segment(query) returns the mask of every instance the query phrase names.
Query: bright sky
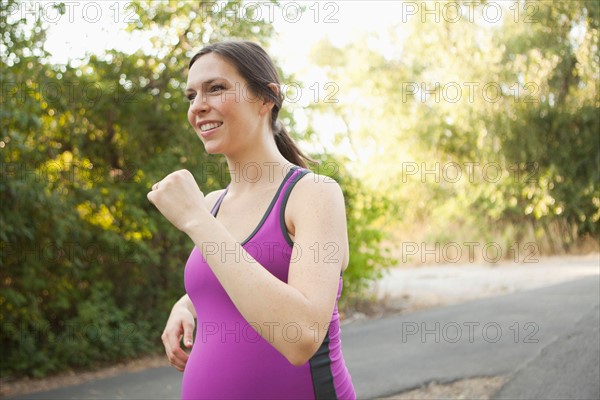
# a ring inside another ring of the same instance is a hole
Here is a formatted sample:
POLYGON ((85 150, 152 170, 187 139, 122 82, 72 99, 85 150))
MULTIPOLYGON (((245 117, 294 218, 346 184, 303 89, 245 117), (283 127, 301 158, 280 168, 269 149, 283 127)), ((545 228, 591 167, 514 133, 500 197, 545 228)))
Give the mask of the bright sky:
MULTIPOLYGON (((284 1, 279 8, 272 7, 264 0, 246 2, 247 6, 257 8, 264 18, 273 23, 278 39, 272 41, 270 52, 277 60, 284 71, 295 74, 305 86, 301 99, 294 104, 285 106, 295 108, 294 115, 300 131, 305 128, 306 116, 303 108, 315 95, 315 90, 306 89, 315 85, 322 97, 331 92, 325 72, 320 68, 310 63, 308 55, 315 42, 327 37, 333 44, 341 46, 366 33, 379 31, 397 21, 402 12, 399 1, 284 1), (301 5, 307 9, 299 12, 301 5)), ((34 2, 38 7, 45 8, 49 14, 44 18, 51 24, 45 48, 53 55, 53 63, 66 63, 70 60, 84 57, 86 53, 100 53, 112 48, 130 53, 144 47, 145 38, 124 32, 127 23, 136 22, 133 5, 126 1, 79 1, 69 3, 66 14, 60 17, 45 5, 51 2, 34 2)), ((347 154, 351 153, 349 144, 334 146, 335 133, 344 129, 333 115, 315 121, 319 129, 320 144, 333 151, 347 154)), ((309 151, 318 149, 305 149, 309 151)))
MULTIPOLYGON (((280 8, 269 7, 267 1, 246 1, 248 7, 258 9, 263 17, 272 22, 281 39, 271 46, 284 66, 294 70, 306 64, 306 55, 314 43, 323 37, 327 37, 335 44, 342 45, 362 33, 379 30, 397 20, 401 12, 399 1, 310 1, 283 1, 280 8), (306 7, 305 12, 298 12, 300 6, 306 7)), ((143 38, 132 38, 122 30, 129 22, 135 22, 133 5, 127 1, 65 1, 69 6, 65 15, 59 17, 48 5, 60 3, 51 1, 44 2, 36 1, 33 6, 21 6, 28 10, 38 7, 47 11, 46 21, 51 24, 46 49, 54 55, 53 62, 64 63, 69 59, 82 57, 87 52, 101 52, 107 49, 114 48, 127 52, 132 52, 143 46, 143 38)))

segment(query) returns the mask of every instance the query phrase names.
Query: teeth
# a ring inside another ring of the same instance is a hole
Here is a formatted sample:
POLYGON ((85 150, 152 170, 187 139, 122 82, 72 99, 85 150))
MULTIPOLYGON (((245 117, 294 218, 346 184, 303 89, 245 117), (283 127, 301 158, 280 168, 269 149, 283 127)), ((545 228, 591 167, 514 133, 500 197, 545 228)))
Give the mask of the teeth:
POLYGON ((207 123, 203 124, 200 126, 200 130, 204 132, 205 131, 209 131, 207 130, 213 129, 222 125, 222 122, 210 122, 212 123, 207 123))

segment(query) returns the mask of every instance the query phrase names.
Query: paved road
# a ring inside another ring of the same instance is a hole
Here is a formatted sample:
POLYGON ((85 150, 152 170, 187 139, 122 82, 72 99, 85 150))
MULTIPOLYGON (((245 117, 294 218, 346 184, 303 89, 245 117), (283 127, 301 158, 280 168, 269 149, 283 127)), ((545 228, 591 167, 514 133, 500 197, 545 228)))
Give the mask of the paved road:
MULTIPOLYGON (((344 354, 360 399, 388 396, 432 381, 447 382, 469 377, 504 375, 513 377, 498 394, 498 399, 548 399, 553 398, 598 399, 600 395, 598 383, 600 348, 598 327, 600 299, 600 281, 598 275, 535 290, 517 293, 404 315, 387 317, 377 320, 353 322, 343 326, 344 354)), ((18 399, 161 399, 178 398, 180 374, 171 368, 162 367, 70 387, 13 398, 18 399)))
POLYGON ((541 354, 525 365, 514 374, 512 379, 495 395, 495 399, 600 399, 600 356, 599 345, 600 329, 599 310, 597 306, 585 315, 576 324, 574 329, 568 329, 562 336, 542 350, 541 354))
MULTIPOLYGON (((578 331, 577 323, 585 315, 597 311, 600 300, 600 277, 595 276, 540 289, 484 299, 447 307, 357 324, 343 331, 345 356, 352 374, 356 381, 358 394, 362 399, 389 395, 419 386, 428 381, 449 382, 467 377, 507 375, 537 358, 549 344, 560 344, 556 338, 578 331), (417 334, 409 334, 417 329, 417 334)), ((590 386, 583 376, 578 380, 573 381, 572 385, 590 386)), ((595 343, 589 350, 597 353, 600 345, 597 333, 595 343)), ((583 360, 562 360, 563 365, 579 363, 583 360)), ((521 396, 517 393, 511 398, 546 398, 521 396)), ((597 369, 600 361, 596 357, 595 364, 597 369)))

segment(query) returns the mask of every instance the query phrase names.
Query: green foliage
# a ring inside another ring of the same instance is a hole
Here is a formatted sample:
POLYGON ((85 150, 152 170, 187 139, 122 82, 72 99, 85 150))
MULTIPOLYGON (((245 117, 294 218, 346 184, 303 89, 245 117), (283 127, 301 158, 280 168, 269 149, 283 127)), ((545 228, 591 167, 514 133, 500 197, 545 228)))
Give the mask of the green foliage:
MULTIPOLYGON (((151 46, 150 53, 126 54, 113 50, 65 65, 51 65, 44 48, 46 26, 41 18, 30 20, 7 15, 15 0, 0 2, 2 101, 0 112, 0 200, 0 277, 1 373, 3 377, 41 376, 68 368, 87 368, 160 350, 160 334, 172 303, 183 294, 183 266, 193 243, 165 221, 145 197, 152 184, 174 170, 186 168, 193 172, 205 193, 224 186, 228 179, 223 159, 206 155, 186 120, 187 102, 182 92, 188 59, 204 44, 232 37, 252 39, 268 47, 274 28, 266 22, 230 17, 241 1, 230 1, 215 10, 210 2, 133 2, 139 22, 128 26, 128 31, 145 33, 151 46)), ((324 39, 311 53, 316 65, 321 65, 335 84, 338 103, 322 103, 305 107, 309 127, 304 137, 318 142, 317 118, 327 115, 337 118, 343 128, 335 142, 349 151, 348 158, 323 153, 312 155, 322 163, 313 169, 338 180, 345 194, 351 262, 344 275, 344 306, 365 297, 371 284, 393 261, 387 242, 497 241, 504 248, 529 239, 547 243, 548 251, 568 251, 582 236, 598 239, 600 212, 600 118, 598 98, 600 5, 593 1, 536 2, 536 21, 514 20, 510 2, 503 5, 504 21, 493 26, 479 20, 422 24, 418 17, 375 37, 362 37, 340 50, 324 39), (462 98, 448 102, 447 82, 462 87, 462 98), (501 89, 496 101, 482 98, 487 82, 501 89), (433 90, 425 100, 412 83, 433 90), (477 83, 472 101, 465 83, 477 83), (390 53, 377 50, 376 42, 386 42, 390 53), (463 176, 453 181, 454 164, 463 176), (399 31, 410 38, 400 44, 399 31)), ((284 109, 280 118, 294 131, 296 110, 284 109)), ((281 70, 283 82, 294 81, 281 70)))
POLYGON ((176 169, 187 168, 196 173, 204 190, 208 191, 223 186, 224 176, 208 176, 209 167, 222 162, 203 154, 200 143, 187 125, 187 101, 182 93, 188 57, 205 43, 198 40, 209 26, 213 33, 205 40, 215 40, 232 35, 264 40, 271 29, 264 23, 238 24, 225 27, 196 25, 190 2, 168 2, 151 9, 150 3, 138 3, 140 24, 132 29, 154 28, 158 39, 180 34, 170 50, 160 40, 155 43, 163 52, 155 56, 139 53, 129 55, 113 51, 88 57, 81 66, 49 64, 43 48, 46 28, 41 17, 33 21, 6 16, 15 2, 2 2, 2 30, 7 51, 2 54, 3 103, 2 108, 2 177, 0 184, 2 202, 0 236, 2 247, 0 302, 1 343, 3 351, 0 371, 3 377, 26 375, 41 376, 71 367, 90 367, 159 350, 160 335, 170 308, 183 291, 183 266, 193 244, 160 216, 145 197, 152 183, 176 169), (187 22, 187 28, 169 29, 182 21, 187 22), (177 15, 167 12, 169 7, 178 7, 177 15))
POLYGON ((599 55, 599 7, 596 1, 558 1, 554 2, 501 2, 503 20, 495 23, 482 19, 484 3, 473 7, 474 18, 442 18, 435 24, 433 16, 419 15, 384 32, 355 40, 340 50, 324 40, 313 52, 316 63, 326 63, 325 54, 336 54, 336 60, 327 73, 346 96, 336 107, 336 115, 348 128, 339 135, 362 151, 357 155, 363 180, 372 188, 386 194, 395 205, 389 218, 397 223, 388 225, 399 242, 500 241, 504 244, 528 240, 536 242, 548 253, 569 251, 583 238, 599 239, 600 199, 600 117, 598 97, 599 55), (383 44, 386 53, 376 51, 373 44, 383 44))
POLYGON ((386 238, 385 232, 382 228, 385 222, 384 217, 388 212, 391 205, 387 199, 369 190, 343 166, 350 162, 328 154, 316 154, 312 158, 319 163, 312 166, 312 170, 316 173, 330 177, 336 180, 342 189, 345 200, 349 247, 349 264, 343 275, 343 292, 344 296, 341 300, 341 307, 350 306, 357 301, 365 299, 370 284, 381 277, 384 269, 393 263, 389 249, 384 243, 386 238))
MULTIPOLYGON (((201 143, 187 123, 188 103, 183 94, 188 59, 206 43, 232 37, 251 39, 267 46, 273 28, 266 22, 230 17, 240 1, 230 1, 218 10, 206 3, 200 18, 197 3, 185 1, 136 2, 127 8, 136 11, 139 23, 129 25, 128 30, 145 32, 153 46, 151 53, 126 54, 113 50, 64 65, 51 65, 43 48, 46 29, 42 17, 32 21, 6 15, 16 1, 2 2, 0 11, 3 40, 1 71, 2 79, 0 193, 2 204, 0 211, 0 317, 2 354, 0 368, 1 377, 42 376, 71 368, 89 368, 161 350, 160 335, 173 302, 183 294, 183 266, 194 243, 166 221, 145 198, 152 184, 174 170, 186 168, 193 172, 205 193, 224 186, 230 177, 214 172, 227 170, 222 158, 205 155, 201 143)), ((345 280, 349 292, 357 290, 374 277, 375 264, 382 261, 378 253, 379 233, 369 224, 376 219, 376 210, 366 207, 369 196, 348 173, 339 176, 348 184, 347 190, 354 263, 345 280)), ((284 110, 281 116, 292 131, 295 125, 291 112, 284 110)), ((282 74, 284 83, 291 78, 282 74)))

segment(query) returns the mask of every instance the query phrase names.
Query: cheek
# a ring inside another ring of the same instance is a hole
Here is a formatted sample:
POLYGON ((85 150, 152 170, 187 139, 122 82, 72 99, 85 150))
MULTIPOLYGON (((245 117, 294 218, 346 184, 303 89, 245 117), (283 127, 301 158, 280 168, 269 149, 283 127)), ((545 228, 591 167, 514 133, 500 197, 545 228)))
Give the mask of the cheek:
POLYGON ((219 114, 222 116, 229 114, 229 110, 231 109, 232 105, 231 103, 235 103, 235 99, 231 96, 216 96, 211 99, 210 104, 211 109, 215 110, 219 114))
POLYGON ((187 113, 187 117, 188 121, 192 127, 196 127, 194 125, 195 121, 195 117, 191 110, 191 107, 189 107, 187 113))
POLYGON ((210 113, 216 117, 216 118, 226 122, 228 126, 233 126, 237 125, 239 117, 237 114, 235 100, 228 100, 220 100, 212 102, 210 105, 212 112, 210 113))

